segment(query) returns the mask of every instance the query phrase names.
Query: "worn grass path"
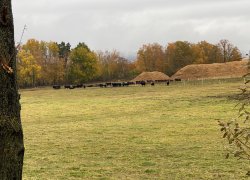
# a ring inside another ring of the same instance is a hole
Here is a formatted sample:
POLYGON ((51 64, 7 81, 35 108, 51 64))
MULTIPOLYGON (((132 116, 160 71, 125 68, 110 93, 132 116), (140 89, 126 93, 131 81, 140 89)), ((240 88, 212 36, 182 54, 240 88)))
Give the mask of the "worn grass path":
POLYGON ((144 179, 183 179, 187 180, 202 179, 248 179, 245 175, 249 167, 246 161, 238 161, 232 157, 225 161, 225 153, 223 149, 223 143, 216 118, 224 118, 230 120, 237 117, 238 109, 233 107, 238 103, 233 97, 240 92, 237 88, 244 83, 227 83, 225 84, 197 85, 190 85, 172 84, 168 87, 164 85, 149 86, 143 87, 138 86, 110 88, 65 89, 55 90, 50 88, 33 91, 21 90, 21 116, 24 133, 24 142, 26 147, 23 174, 23 179, 133 179, 137 180, 144 179))

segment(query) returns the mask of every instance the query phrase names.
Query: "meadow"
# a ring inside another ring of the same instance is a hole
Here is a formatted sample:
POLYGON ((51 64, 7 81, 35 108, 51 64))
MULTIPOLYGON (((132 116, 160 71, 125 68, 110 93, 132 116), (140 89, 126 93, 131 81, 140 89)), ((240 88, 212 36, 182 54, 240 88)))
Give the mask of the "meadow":
POLYGON ((67 89, 54 90, 50 88, 42 88, 34 90, 20 90, 21 98, 21 117, 24 134, 25 152, 23 172, 23 179, 109 179, 113 180, 124 179, 133 179, 137 180, 144 179, 178 179, 182 180, 209 179, 249 179, 245 174, 249 170, 249 162, 242 160, 238 160, 232 156, 225 160, 226 152, 222 146, 227 143, 222 137, 218 123, 215 119, 223 118, 229 121, 238 117, 237 96, 240 92, 238 87, 245 85, 241 82, 214 83, 206 84, 197 83, 191 84, 184 84, 180 82, 169 86, 157 84, 153 87, 146 85, 146 87, 136 86, 111 88, 80 88, 71 90, 67 89))

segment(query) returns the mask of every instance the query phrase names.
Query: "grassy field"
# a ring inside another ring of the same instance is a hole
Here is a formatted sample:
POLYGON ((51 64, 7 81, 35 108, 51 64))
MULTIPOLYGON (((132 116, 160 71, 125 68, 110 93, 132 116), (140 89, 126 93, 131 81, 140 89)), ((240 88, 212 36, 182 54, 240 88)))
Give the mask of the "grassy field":
POLYGON ((247 161, 239 161, 231 156, 227 161, 225 157, 226 153, 223 149, 223 140, 216 118, 224 118, 230 120, 237 117, 238 108, 234 108, 237 102, 235 98, 239 92, 238 87, 244 83, 233 83, 198 85, 176 83, 169 86, 156 84, 153 88, 149 86, 143 87, 138 86, 109 88, 64 89, 56 90, 49 88, 34 90, 20 90, 22 107, 21 114, 26 149, 24 162, 23 179, 133 179, 137 180, 144 179, 179 179, 183 180, 206 179, 247 179, 246 172, 250 169, 247 161))

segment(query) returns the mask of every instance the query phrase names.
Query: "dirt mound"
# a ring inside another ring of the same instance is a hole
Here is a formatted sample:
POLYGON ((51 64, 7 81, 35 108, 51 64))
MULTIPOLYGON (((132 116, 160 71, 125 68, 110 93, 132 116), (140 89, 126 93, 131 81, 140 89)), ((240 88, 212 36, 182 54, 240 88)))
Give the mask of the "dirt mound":
POLYGON ((153 72, 144 72, 137 76, 135 79, 131 80, 132 82, 139 81, 143 81, 147 82, 147 80, 154 80, 152 81, 159 80, 166 80, 170 79, 169 76, 168 76, 165 74, 161 72, 155 71, 153 72))
POLYGON ((177 78, 186 80, 191 79, 196 79, 201 78, 205 79, 220 78, 242 77, 242 76, 248 73, 250 73, 250 70, 246 67, 242 67, 248 63, 247 61, 235 61, 233 62, 222 63, 204 64, 188 65, 181 69, 175 74, 170 78, 174 79, 177 78))

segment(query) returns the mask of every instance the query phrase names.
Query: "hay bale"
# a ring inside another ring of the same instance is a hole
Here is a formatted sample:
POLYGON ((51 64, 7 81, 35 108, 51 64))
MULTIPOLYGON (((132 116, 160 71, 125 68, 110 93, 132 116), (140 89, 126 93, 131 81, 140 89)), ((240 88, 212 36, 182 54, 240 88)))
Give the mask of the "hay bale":
POLYGON ((139 81, 143 81, 147 82, 147 80, 154 80, 152 81, 159 80, 169 80, 170 78, 170 77, 163 73, 161 72, 156 71, 152 72, 144 72, 137 76, 135 79, 131 80, 132 82, 139 81))
POLYGON ((244 75, 248 73, 250 73, 250 70, 246 67, 242 67, 246 65, 247 65, 248 61, 236 61, 232 62, 221 63, 205 64, 194 64, 186 66, 170 77, 174 79, 178 78, 187 80, 188 79, 192 80, 193 79, 199 79, 203 78, 204 79, 223 78, 241 77, 244 75))

